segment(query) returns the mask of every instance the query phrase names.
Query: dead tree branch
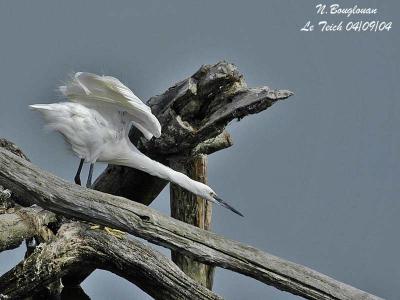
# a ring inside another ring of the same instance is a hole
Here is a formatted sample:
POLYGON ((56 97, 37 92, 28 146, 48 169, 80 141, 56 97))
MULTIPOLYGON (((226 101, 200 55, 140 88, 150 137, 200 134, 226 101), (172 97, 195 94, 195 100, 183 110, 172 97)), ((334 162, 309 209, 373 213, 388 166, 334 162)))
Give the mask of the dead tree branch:
MULTIPOLYGON (((197 154, 209 154, 231 146, 233 142, 224 128, 230 121, 263 111, 276 102, 290 97, 293 93, 287 90, 276 90, 268 87, 248 88, 242 75, 235 65, 223 61, 213 65, 204 65, 192 76, 176 84, 161 95, 150 98, 148 104, 161 123, 163 130, 161 138, 145 141, 137 130, 132 130, 130 136, 133 143, 145 154, 167 165, 169 156, 183 156, 188 157, 197 154)), ((166 181, 149 175, 140 171, 124 167, 110 165, 95 182, 95 189, 111 194, 125 197, 147 205, 151 203, 166 185, 166 181)))
POLYGON ((0 252, 18 247, 24 240, 36 236, 41 236, 43 240, 48 240, 52 235, 51 231, 48 229, 47 225, 57 221, 55 214, 44 210, 38 206, 34 206, 27 208, 22 208, 17 206, 17 207, 9 209, 0 215, 0 252))
POLYGON ((120 229, 158 244, 192 257, 204 263, 229 269, 254 278, 260 281, 286 291, 311 299, 375 299, 379 298, 333 279, 303 266, 279 258, 252 247, 233 241, 165 216, 150 208, 127 199, 106 194, 91 190, 72 184, 38 168, 4 149, 0 149, 0 184, 14 191, 22 197, 29 197, 40 206, 56 213, 120 229))
POLYGON ((213 300, 222 299, 206 288, 197 283, 186 275, 172 262, 160 253, 138 241, 129 239, 128 237, 118 238, 109 234, 102 230, 90 230, 88 225, 76 222, 63 224, 56 237, 52 242, 45 244, 40 244, 32 255, 5 274, 0 279, 0 290, 3 295, 13 299, 25 297, 34 293, 49 284, 58 280, 62 277, 75 272, 82 268, 98 268, 107 270, 127 279, 138 286, 156 299, 196 299, 213 300))

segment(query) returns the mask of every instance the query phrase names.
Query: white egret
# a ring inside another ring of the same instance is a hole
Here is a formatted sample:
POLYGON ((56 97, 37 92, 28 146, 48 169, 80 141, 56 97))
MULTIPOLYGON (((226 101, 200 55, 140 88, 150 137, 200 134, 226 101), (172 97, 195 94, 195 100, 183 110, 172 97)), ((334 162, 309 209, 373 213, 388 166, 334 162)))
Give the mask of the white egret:
POLYGON ((170 181, 207 200, 227 208, 239 215, 243 216, 240 212, 224 201, 208 186, 149 158, 138 150, 130 141, 128 136, 130 127, 132 124, 138 128, 147 139, 161 136, 161 126, 157 119, 151 112, 150 108, 146 105, 128 88, 117 79, 109 76, 100 76, 88 73, 76 73, 72 80, 60 88, 61 92, 73 102, 30 105, 31 109, 41 112, 48 127, 62 134, 65 139, 71 146, 74 153, 81 159, 77 173, 75 177, 75 182, 80 183, 79 176, 84 162, 91 163, 86 187, 91 187, 93 168, 95 162, 100 162, 131 167, 170 181))

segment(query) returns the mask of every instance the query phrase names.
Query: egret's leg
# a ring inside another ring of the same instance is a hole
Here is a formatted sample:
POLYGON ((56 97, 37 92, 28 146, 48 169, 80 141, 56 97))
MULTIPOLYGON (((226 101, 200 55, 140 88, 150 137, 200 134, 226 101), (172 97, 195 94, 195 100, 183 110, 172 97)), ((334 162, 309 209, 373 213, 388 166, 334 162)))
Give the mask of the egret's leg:
POLYGON ((75 176, 74 180, 76 184, 81 185, 81 181, 80 176, 82 169, 84 161, 84 159, 81 159, 79 165, 77 172, 75 176))
POLYGON ((90 166, 88 177, 86 186, 87 188, 91 188, 92 184, 92 177, 93 173, 94 163, 91 163, 90 166))
MULTIPOLYGON (((119 238, 122 238, 125 234, 125 232, 115 229, 108 227, 107 227, 100 225, 94 224, 89 228, 92 229, 96 229, 105 230, 106 232, 119 238)), ((91 188, 92 184, 91 182, 93 173, 94 163, 91 163, 90 166, 89 173, 86 186, 87 188, 91 188)))

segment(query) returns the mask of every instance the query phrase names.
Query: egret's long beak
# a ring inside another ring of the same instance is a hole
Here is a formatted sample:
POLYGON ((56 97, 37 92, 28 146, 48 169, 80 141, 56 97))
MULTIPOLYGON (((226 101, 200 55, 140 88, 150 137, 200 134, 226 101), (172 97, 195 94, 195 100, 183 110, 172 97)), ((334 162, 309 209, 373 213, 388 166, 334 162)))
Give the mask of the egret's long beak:
POLYGON ((226 208, 227 208, 237 214, 243 217, 244 217, 243 214, 234 208, 226 202, 220 198, 216 196, 213 196, 213 197, 217 202, 217 203, 226 208))

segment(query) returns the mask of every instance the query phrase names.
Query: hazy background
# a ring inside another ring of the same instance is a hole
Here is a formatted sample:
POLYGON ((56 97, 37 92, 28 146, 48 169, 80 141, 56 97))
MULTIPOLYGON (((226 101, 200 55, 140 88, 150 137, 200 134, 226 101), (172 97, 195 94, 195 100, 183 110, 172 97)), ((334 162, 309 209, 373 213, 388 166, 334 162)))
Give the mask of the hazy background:
MULTIPOLYGON (((308 20, 316 22, 322 19, 337 21, 344 18, 316 15, 313 1, 163 1, 0 1, 0 135, 17 143, 37 165, 69 180, 73 178, 78 160, 70 154, 59 136, 41 131, 43 123, 38 114, 28 111, 27 104, 59 101, 55 88, 70 74, 77 71, 86 71, 116 76, 129 86, 143 100, 160 93, 177 81, 194 73, 202 65, 224 59, 237 64, 250 86, 268 85, 275 88, 286 88, 295 92, 294 96, 257 115, 232 123, 229 128, 235 143, 233 147, 209 156, 209 181, 211 186, 246 215, 243 219, 219 207, 215 208, 213 230, 227 237, 247 243, 284 258, 308 266, 354 286, 388 299, 400 299, 398 291, 400 277, 399 252, 400 175, 399 32, 397 22, 390 33, 306 33, 298 31, 308 20)), ((215 280, 215 291, 228 299, 294 299, 298 298, 238 274, 218 269, 215 280)), ((104 271, 97 271, 83 283, 84 290, 93 299, 149 299, 146 295, 128 282, 104 271)), ((400 7, 398 1, 346 1, 348 6, 378 7, 378 15, 361 19, 397 21, 400 7)), ((0 273, 5 272, 21 259, 24 251, 23 246, 17 251, 0 254, 0 273)), ((168 189, 151 206, 169 214, 168 189)), ((98 165, 95 173, 100 173, 104 166, 98 165)))

